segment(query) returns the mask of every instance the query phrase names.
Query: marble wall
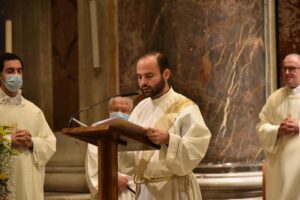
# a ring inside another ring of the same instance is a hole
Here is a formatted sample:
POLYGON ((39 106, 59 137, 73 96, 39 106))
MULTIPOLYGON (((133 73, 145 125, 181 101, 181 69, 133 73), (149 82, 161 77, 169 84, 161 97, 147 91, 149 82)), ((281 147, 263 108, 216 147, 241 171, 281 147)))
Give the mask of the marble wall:
POLYGON ((52 49, 52 63, 53 85, 53 108, 54 106, 53 115, 53 129, 57 131, 65 127, 67 127, 70 116, 79 110, 79 87, 78 52, 78 25, 77 16, 78 14, 77 1, 71 0, 64 1, 56 0, 51 0, 51 17, 52 49))
POLYGON ((300 19, 299 21, 300 15, 300 0, 277 0, 278 20, 278 56, 278 66, 280 67, 282 61, 287 54, 292 53, 300 53, 300 19))
POLYGON ((0 0, 0 11, 4 16, 4 18, 12 20, 13 52, 20 56, 24 62, 24 71, 23 75, 24 83, 22 87, 22 95, 34 103, 43 110, 46 118, 52 128, 53 122, 53 110, 52 75, 52 67, 51 46, 52 42, 51 33, 51 0, 0 0))
POLYGON ((172 85, 176 90, 192 99, 199 105, 206 123, 212 133, 212 138, 208 152, 203 163, 255 163, 261 161, 263 157, 255 133, 255 126, 258 121, 258 115, 266 99, 265 88, 264 11, 264 0, 258 1, 247 0, 243 1, 231 0, 214 1, 194 0, 164 0, 160 1, 148 0, 144 1, 132 0, 119 0, 119 38, 120 88, 121 92, 136 90, 137 86, 134 66, 138 56, 150 50, 157 50, 166 54, 170 59, 173 74, 172 85))

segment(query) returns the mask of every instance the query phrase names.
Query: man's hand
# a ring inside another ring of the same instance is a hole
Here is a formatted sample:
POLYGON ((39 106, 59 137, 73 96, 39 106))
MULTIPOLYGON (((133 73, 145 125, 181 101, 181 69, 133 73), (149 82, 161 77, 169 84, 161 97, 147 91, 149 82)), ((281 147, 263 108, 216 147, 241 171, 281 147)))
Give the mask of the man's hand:
POLYGON ((279 127, 278 134, 279 137, 282 136, 298 134, 299 132, 299 124, 296 120, 289 118, 285 118, 287 119, 284 119, 281 123, 279 127))
POLYGON ((17 130, 16 132, 11 135, 11 137, 12 145, 16 147, 24 147, 28 149, 31 149, 33 147, 33 143, 31 138, 31 134, 26 130, 17 130))
POLYGON ((162 144, 169 144, 169 133, 166 131, 161 130, 159 129, 149 128, 145 128, 145 132, 147 136, 153 143, 161 145, 162 144))
POLYGON ((119 175, 118 178, 118 190, 122 192, 122 191, 126 190, 126 189, 128 185, 128 177, 126 176, 119 175))

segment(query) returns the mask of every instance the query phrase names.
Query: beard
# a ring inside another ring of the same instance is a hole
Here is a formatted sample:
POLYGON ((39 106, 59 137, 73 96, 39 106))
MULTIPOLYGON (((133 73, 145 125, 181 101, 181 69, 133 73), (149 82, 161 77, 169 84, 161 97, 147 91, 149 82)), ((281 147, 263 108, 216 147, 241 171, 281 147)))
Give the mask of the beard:
POLYGON ((140 88, 144 96, 147 97, 155 98, 157 96, 162 92, 164 88, 166 83, 165 82, 163 78, 161 78, 161 80, 156 84, 152 87, 153 86, 146 85, 142 85, 140 88))

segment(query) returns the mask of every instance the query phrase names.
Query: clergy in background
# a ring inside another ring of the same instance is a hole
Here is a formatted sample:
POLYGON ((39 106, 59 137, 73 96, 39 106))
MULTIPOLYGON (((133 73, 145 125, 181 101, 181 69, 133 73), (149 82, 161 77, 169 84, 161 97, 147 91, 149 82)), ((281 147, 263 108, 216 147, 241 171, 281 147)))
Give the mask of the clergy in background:
MULTIPOLYGON (((98 193, 98 147, 92 144, 88 144, 85 162, 85 167, 86 179, 91 195, 91 200, 99 200, 98 193)), ((118 96, 117 97, 111 98, 109 102, 108 109, 110 119, 111 118, 119 118, 124 120, 128 120, 130 114, 133 108, 133 102, 131 98, 118 96)), ((126 175, 126 170, 119 165, 118 168, 118 200, 134 200, 135 198, 134 192, 133 188, 135 188, 131 179, 131 178, 126 175)), ((93 124, 92 126, 96 126, 102 123, 104 121, 100 121, 93 124)), ((119 159, 123 159, 120 157, 119 155, 119 159)))
POLYGON ((12 163, 11 176, 9 182, 9 189, 11 193, 9 197, 10 200, 44 200, 44 192, 43 190, 45 174, 45 168, 46 164, 56 150, 56 138, 46 122, 43 112, 31 102, 25 99, 21 94, 21 88, 23 81, 22 77, 24 68, 22 60, 17 55, 10 53, 6 53, 0 57, 0 78, 1 82, 0 97, 0 125, 7 125, 15 127, 10 137, 12 146, 17 150, 17 155, 13 156, 12 163))
POLYGON ((256 132, 265 154, 267 167, 266 174, 266 200, 281 200, 282 189, 285 184, 282 169, 282 162, 284 159, 283 154, 289 143, 298 138, 299 134, 300 110, 300 55, 296 54, 289 54, 283 59, 281 70, 285 86, 271 94, 261 112, 259 115, 260 121, 256 128, 256 132))

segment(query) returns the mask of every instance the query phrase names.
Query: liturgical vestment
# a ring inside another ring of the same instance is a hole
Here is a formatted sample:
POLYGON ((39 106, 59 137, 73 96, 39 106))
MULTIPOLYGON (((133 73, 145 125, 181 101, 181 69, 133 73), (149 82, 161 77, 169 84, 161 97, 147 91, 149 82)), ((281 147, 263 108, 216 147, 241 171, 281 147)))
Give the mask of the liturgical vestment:
MULTIPOLYGON (((98 194, 98 147, 92 144, 88 144, 85 162, 85 166, 86 170, 85 171, 86 179, 91 195, 91 200, 97 200, 99 199, 98 194)), ((134 194, 126 188, 125 191, 119 191, 118 196, 118 200, 134 200, 134 194)), ((134 189, 134 186, 131 179, 129 176, 129 187, 134 189)), ((119 172, 118 171, 118 175, 126 175, 119 172)))
POLYGON ((266 178, 266 200, 284 200, 280 198, 283 187, 285 184, 283 175, 282 170, 282 163, 284 160, 284 152, 289 143, 297 139, 299 134, 277 137, 279 126, 283 119, 289 117, 295 120, 299 123, 300 121, 300 86, 296 87, 298 88, 292 89, 285 87, 281 88, 271 94, 261 112, 259 116, 260 118, 260 122, 256 128, 256 133, 263 148, 264 152, 266 156, 267 163, 266 178))
POLYGON ((130 116, 129 121, 137 124, 143 127, 149 127, 163 129, 170 133, 169 145, 161 145, 160 150, 148 151, 139 151, 132 153, 128 152, 122 155, 119 165, 123 169, 125 174, 138 175, 142 170, 143 178, 135 176, 135 181, 137 185, 138 200, 158 200, 162 199, 167 200, 201 200, 201 195, 198 183, 192 171, 199 163, 203 158, 207 150, 211 135, 210 131, 205 124, 199 109, 197 105, 182 95, 177 93, 171 88, 166 94, 156 99, 147 98, 140 102, 133 111, 130 116), (161 123, 167 119, 166 126, 161 123), (142 162, 148 159, 146 166, 142 162), (129 166, 135 166, 132 168, 129 166))
POLYGON ((53 133, 49 127, 41 110, 32 103, 21 96, 21 90, 17 96, 12 98, 8 96, 0 89, 0 125, 11 125, 16 126, 17 129, 27 129, 32 135, 33 146, 32 150, 21 148, 16 149, 18 152, 16 156, 13 156, 12 163, 12 172, 10 182, 11 200, 44 200, 44 192, 43 190, 45 174, 45 166, 48 161, 56 150, 56 139, 53 133))

